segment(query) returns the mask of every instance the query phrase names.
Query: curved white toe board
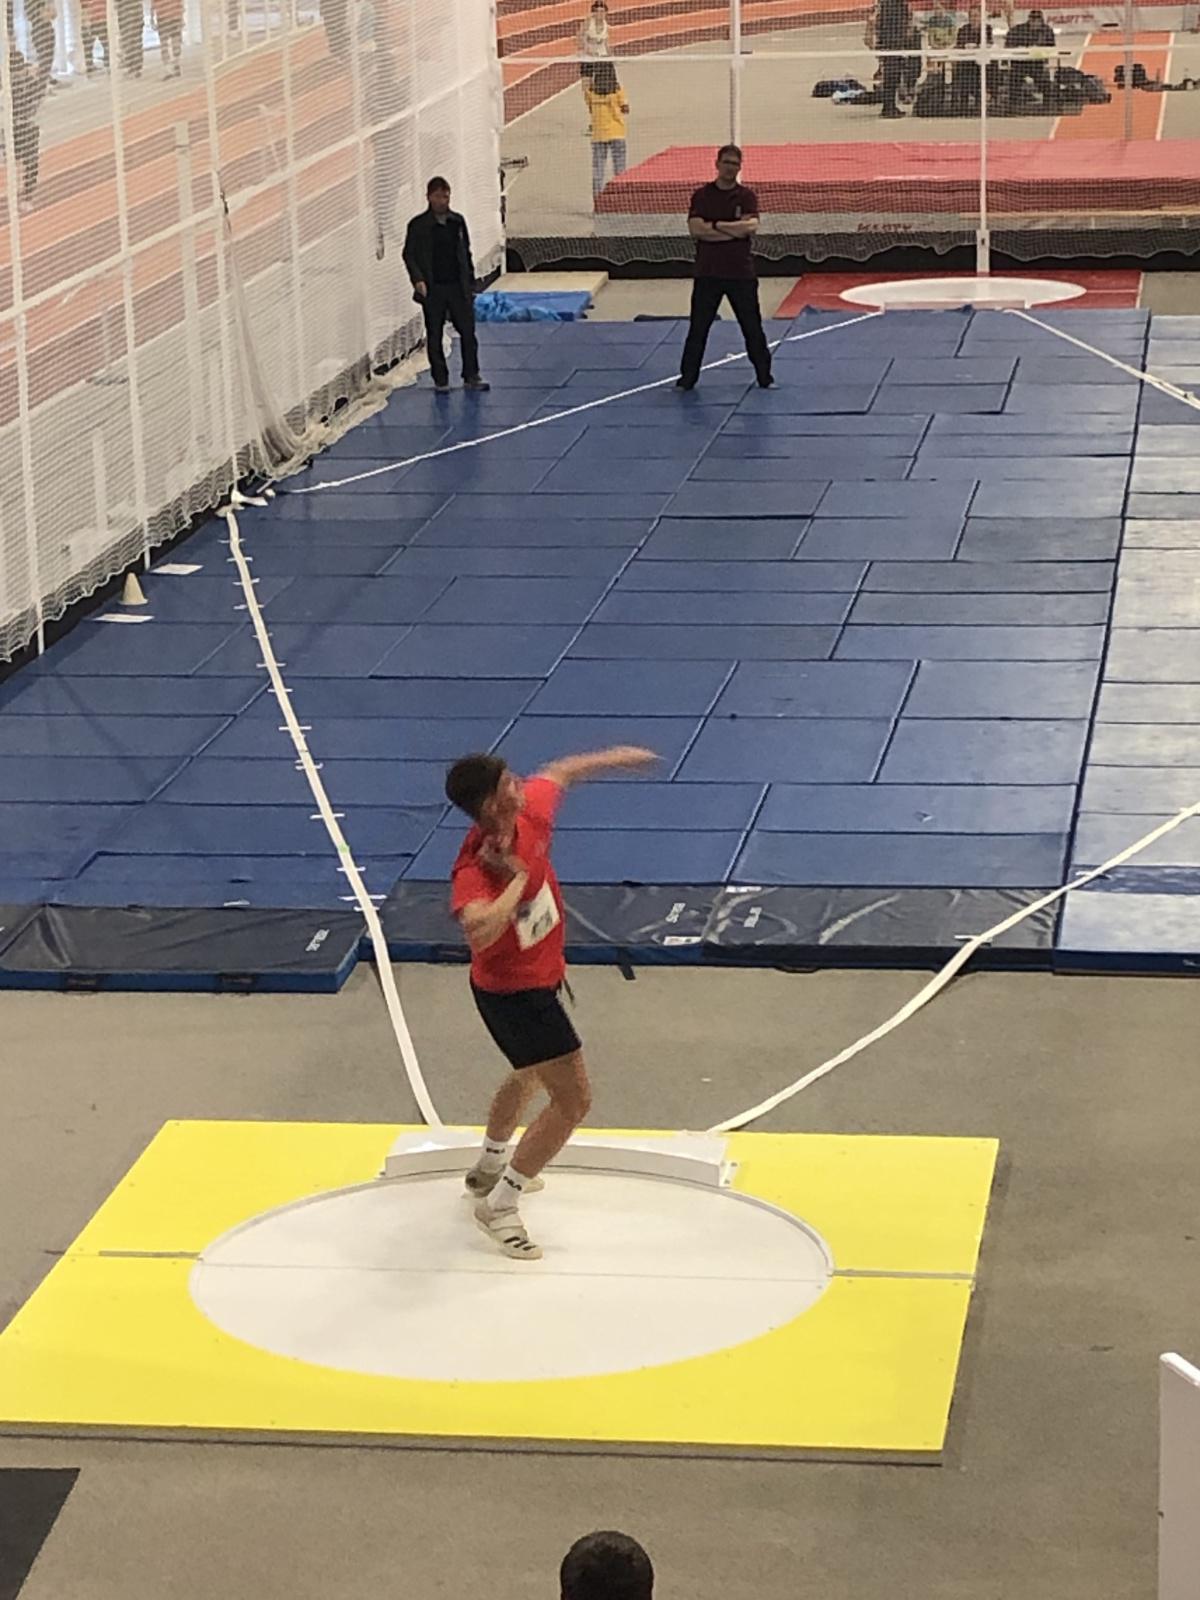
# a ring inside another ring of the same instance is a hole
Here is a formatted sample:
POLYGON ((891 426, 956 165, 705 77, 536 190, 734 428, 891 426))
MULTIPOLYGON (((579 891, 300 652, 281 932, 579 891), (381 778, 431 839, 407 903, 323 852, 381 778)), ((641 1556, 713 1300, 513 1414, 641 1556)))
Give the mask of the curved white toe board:
MULTIPOLYGON (((700 1133, 679 1132, 624 1137, 585 1133, 575 1136, 550 1165, 557 1170, 596 1173, 613 1173, 674 1179, 711 1186, 728 1187, 737 1167, 727 1159, 727 1139, 700 1133)), ((388 1153, 381 1176, 388 1179, 465 1172, 474 1164, 479 1152, 479 1133, 467 1129, 444 1128, 400 1135, 388 1153)))

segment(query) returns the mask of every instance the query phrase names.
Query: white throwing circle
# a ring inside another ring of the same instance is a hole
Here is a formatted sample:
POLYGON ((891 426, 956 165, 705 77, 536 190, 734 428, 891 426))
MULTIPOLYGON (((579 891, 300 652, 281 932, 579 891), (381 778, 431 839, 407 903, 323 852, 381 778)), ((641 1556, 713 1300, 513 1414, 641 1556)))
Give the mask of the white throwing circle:
POLYGON ((1076 299, 1086 292, 1084 287, 1068 282, 983 275, 893 281, 865 284, 841 291, 840 298, 848 303, 888 310, 923 310, 956 308, 968 305, 981 308, 1003 309, 1009 307, 1022 309, 1076 299))
POLYGON ((522 1216, 545 1253, 542 1262, 514 1262, 501 1255, 479 1230, 461 1191, 461 1176, 413 1177, 328 1193, 251 1219, 206 1248, 191 1275, 190 1290, 198 1309, 225 1333, 257 1347, 313 1365, 380 1376, 431 1381, 530 1381, 623 1372, 677 1362, 744 1343, 792 1321, 819 1300, 832 1274, 831 1257, 820 1237, 794 1217, 730 1190, 652 1178, 554 1169, 545 1194, 525 1200, 522 1216))

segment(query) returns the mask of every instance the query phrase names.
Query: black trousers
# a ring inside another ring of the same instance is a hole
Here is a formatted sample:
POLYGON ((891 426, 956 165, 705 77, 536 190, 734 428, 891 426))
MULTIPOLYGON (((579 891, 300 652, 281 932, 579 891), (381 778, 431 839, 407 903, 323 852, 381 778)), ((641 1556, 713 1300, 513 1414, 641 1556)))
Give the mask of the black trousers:
POLYGON ((446 317, 460 336, 464 382, 480 377, 479 357, 472 297, 457 285, 428 284, 423 304, 428 359, 434 383, 441 386, 449 382, 449 372, 444 352, 443 335, 446 317))
POLYGON ((681 380, 693 385, 699 378, 709 332, 723 298, 728 300, 744 336, 747 353, 760 383, 771 376, 771 356, 762 326, 757 280, 698 277, 693 280, 689 327, 681 363, 681 380))

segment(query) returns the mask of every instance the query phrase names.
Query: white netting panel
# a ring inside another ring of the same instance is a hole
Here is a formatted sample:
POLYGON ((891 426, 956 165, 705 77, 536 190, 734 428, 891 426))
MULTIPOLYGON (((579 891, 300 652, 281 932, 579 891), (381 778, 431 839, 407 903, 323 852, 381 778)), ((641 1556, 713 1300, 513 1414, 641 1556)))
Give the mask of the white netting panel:
POLYGON ((1200 6, 1043 1, 1041 9, 999 0, 941 4, 939 0, 580 0, 499 0, 497 23, 505 103, 504 157, 511 177, 507 199, 509 247, 525 266, 591 261, 682 264, 690 258, 681 191, 710 179, 716 145, 733 140, 746 151, 742 180, 758 191, 763 216, 755 250, 771 259, 860 261, 905 246, 970 257, 979 244, 1017 260, 1200 252, 1200 6))
POLYGON ((491 0, 140 0, 15 0, 0 59, 8 116, 0 229, 0 661, 11 657, 71 604, 140 560, 226 496, 239 475, 274 462, 343 400, 362 395, 376 370, 417 347, 422 327, 400 258, 405 222, 423 207, 426 178, 443 171, 470 223, 478 272, 488 274, 501 262, 498 131, 502 112, 491 0))

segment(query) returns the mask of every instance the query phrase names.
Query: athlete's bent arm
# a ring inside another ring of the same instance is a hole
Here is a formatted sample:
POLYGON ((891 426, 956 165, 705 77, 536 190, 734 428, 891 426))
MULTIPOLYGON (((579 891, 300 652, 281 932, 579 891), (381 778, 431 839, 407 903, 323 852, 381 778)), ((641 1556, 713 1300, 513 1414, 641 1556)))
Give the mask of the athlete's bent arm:
POLYGON ((478 900, 469 902, 459 914, 459 920, 472 953, 487 949, 502 937, 512 922, 528 880, 528 873, 515 859, 511 864, 512 878, 500 895, 494 901, 478 900))
POLYGON ((544 766, 537 776, 549 779, 563 789, 613 770, 637 770, 651 766, 659 760, 658 756, 648 749, 632 746, 617 746, 602 751, 565 757, 544 766))

